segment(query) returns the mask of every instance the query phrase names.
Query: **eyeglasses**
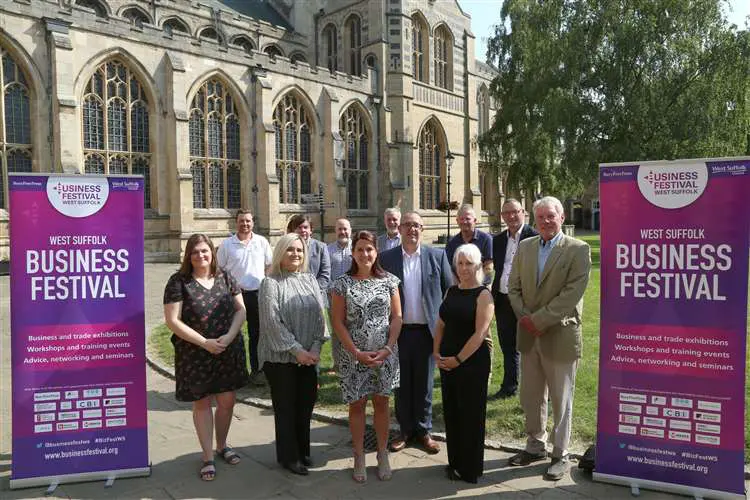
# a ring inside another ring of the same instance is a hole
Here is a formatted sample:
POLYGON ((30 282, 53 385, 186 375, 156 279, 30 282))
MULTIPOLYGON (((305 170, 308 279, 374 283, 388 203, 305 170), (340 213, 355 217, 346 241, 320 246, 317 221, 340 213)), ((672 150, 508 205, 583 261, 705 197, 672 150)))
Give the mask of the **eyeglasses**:
POLYGON ((514 210, 506 210, 501 212, 501 215, 514 215, 519 214, 523 212, 523 209, 518 209, 514 210))
POLYGON ((422 229, 423 225, 419 223, 414 222, 412 223, 406 222, 408 223, 403 223, 399 226, 404 228, 405 229, 422 229))

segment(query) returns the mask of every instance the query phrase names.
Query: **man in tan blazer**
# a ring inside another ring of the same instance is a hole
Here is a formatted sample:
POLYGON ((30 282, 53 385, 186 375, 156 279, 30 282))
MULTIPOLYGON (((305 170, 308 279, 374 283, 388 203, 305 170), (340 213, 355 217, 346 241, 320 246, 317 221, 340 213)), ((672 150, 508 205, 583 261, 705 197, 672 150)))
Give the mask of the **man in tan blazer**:
POLYGON ((552 403, 554 420, 552 461, 545 474, 548 479, 559 480, 569 471, 568 448, 571 430, 575 376, 582 345, 581 326, 583 296, 588 282, 591 263, 589 246, 584 242, 565 235, 561 232, 564 215, 562 204, 555 197, 544 197, 533 204, 535 220, 540 235, 522 240, 514 260, 508 286, 508 298, 518 319, 517 346, 521 356, 520 402, 525 415, 526 449, 509 459, 509 465, 521 466, 546 458, 546 425, 548 396, 552 403))

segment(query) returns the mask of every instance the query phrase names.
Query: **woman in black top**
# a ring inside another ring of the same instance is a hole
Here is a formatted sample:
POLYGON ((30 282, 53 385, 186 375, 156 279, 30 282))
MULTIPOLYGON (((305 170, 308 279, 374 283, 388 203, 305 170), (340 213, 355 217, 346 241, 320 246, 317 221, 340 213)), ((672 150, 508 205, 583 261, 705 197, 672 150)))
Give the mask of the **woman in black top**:
POLYGON ((456 250, 453 264, 459 279, 459 284, 448 290, 439 311, 433 351, 437 366, 440 370, 448 457, 447 476, 452 479, 459 479, 475 484, 483 472, 485 425, 488 379, 490 371, 490 354, 486 339, 494 309, 493 301, 489 289, 482 284, 484 279, 480 251, 474 244, 464 244, 456 250))
POLYGON ((175 352, 176 400, 193 402, 193 418, 203 454, 203 464, 199 476, 206 481, 214 480, 216 474, 212 448, 214 417, 211 406, 212 398, 216 401, 215 421, 217 452, 228 464, 235 465, 241 458, 226 442, 235 403, 235 391, 248 383, 249 377, 247 370, 244 342, 240 332, 246 314, 240 288, 230 275, 222 272, 217 268, 214 246, 206 235, 194 234, 188 240, 180 270, 169 279, 164 291, 164 308, 166 324, 174 334, 171 338, 175 352))

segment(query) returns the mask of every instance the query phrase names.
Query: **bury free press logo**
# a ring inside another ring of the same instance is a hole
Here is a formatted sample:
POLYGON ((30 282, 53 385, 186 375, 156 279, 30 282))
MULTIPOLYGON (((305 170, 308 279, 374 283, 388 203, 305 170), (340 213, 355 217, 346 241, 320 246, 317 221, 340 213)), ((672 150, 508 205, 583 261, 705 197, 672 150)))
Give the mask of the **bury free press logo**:
POLYGON ((659 207, 670 209, 680 208, 691 204, 702 194, 706 187, 708 178, 708 171, 705 163, 684 163, 657 165, 644 165, 639 167, 638 174, 638 186, 644 197, 651 203, 659 207))
POLYGON ((80 218, 89 216, 99 211, 106 203, 109 193, 109 182, 105 177, 98 178, 86 177, 50 176, 47 182, 47 195, 50 202, 58 212, 70 217, 80 218))

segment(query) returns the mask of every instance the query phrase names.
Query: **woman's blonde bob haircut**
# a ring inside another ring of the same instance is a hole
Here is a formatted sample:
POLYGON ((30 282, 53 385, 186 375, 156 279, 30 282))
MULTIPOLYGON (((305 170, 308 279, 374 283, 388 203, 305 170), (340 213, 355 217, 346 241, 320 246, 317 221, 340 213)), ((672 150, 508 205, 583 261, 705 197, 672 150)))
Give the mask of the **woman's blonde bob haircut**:
POLYGON ((453 262, 453 266, 457 271, 459 257, 462 256, 472 264, 475 266, 475 277, 479 286, 483 283, 485 275, 482 266, 481 253, 478 247, 472 243, 460 245, 454 255, 453 262))
POLYGON ((308 249, 306 244, 298 234, 294 233, 289 233, 282 236, 276 244, 273 253, 270 274, 277 275, 282 272, 281 265, 287 250, 296 240, 302 243, 303 253, 303 262, 298 272, 307 272, 308 268, 308 249))

